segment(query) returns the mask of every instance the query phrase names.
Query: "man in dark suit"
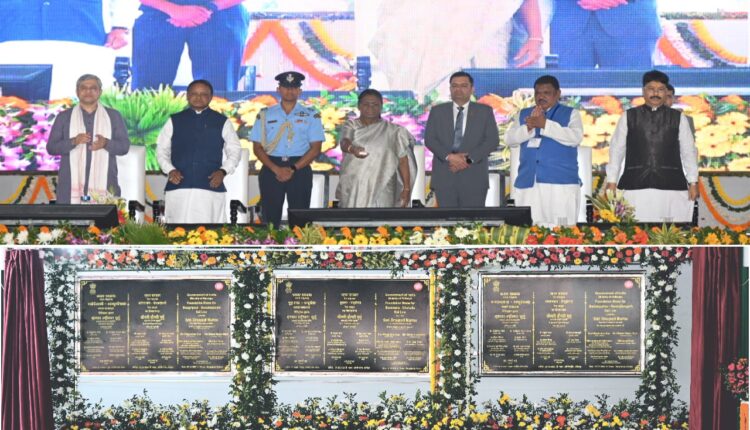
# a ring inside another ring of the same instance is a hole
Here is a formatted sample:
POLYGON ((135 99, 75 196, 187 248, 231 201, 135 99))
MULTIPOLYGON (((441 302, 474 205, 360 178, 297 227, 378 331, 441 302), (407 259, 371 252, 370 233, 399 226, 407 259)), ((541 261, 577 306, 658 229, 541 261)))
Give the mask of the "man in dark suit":
POLYGON ((469 102, 474 90, 472 77, 466 72, 460 71, 451 75, 449 82, 452 102, 437 105, 431 109, 425 132, 425 144, 434 154, 431 182, 431 187, 435 192, 439 207, 484 207, 489 181, 488 157, 499 145, 498 127, 490 106, 469 102))

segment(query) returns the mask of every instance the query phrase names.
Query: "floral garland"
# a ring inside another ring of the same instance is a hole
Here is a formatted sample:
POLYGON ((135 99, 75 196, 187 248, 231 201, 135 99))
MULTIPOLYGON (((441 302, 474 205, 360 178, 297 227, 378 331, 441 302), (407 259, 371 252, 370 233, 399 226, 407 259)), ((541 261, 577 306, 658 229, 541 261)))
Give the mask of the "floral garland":
POLYGON ((714 198, 713 194, 707 191, 703 181, 699 181, 698 186, 701 197, 707 208, 714 218, 724 226, 732 231, 740 232, 750 230, 750 221, 746 221, 747 217, 742 214, 738 217, 739 221, 735 222, 731 213, 722 213, 720 207, 721 202, 714 198))
POLYGON ((354 59, 355 55, 351 52, 345 49, 335 42, 327 30, 326 30, 322 20, 318 19, 314 19, 309 22, 309 24, 312 30, 320 41, 325 47, 327 49, 337 55, 345 58, 350 61, 354 59))
MULTIPOLYGON (((312 45, 305 40, 304 33, 305 27, 294 23, 290 21, 280 22, 280 26, 289 40, 294 46, 304 57, 307 61, 314 65, 317 71, 327 76, 331 76, 340 80, 340 75, 345 74, 353 76, 351 70, 342 69, 342 67, 350 68, 350 65, 345 62, 340 63, 336 61, 329 63, 325 57, 323 62, 312 45)), ((337 89, 343 86, 343 82, 337 87, 331 87, 331 89, 337 89)))
POLYGON ((717 56, 732 63, 741 64, 746 64, 748 60, 748 57, 731 53, 726 48, 722 47, 716 39, 710 34, 704 21, 695 19, 690 22, 690 25, 698 40, 717 56))
MULTIPOLYGON (((272 272, 261 267, 245 266, 234 271, 234 280, 231 289, 234 306, 235 319, 233 324, 232 354, 236 370, 231 387, 233 398, 233 408, 239 417, 259 418, 272 416, 276 405, 276 395, 273 389, 274 380, 270 369, 274 348, 272 329, 274 322, 267 305, 269 298, 266 286, 271 284, 272 272)), ((244 262, 244 254, 238 257, 244 262)))
POLYGON ((75 344, 79 340, 76 336, 74 322, 74 316, 78 310, 73 286, 76 278, 76 265, 59 254, 45 253, 45 263, 47 267, 45 271, 45 295, 46 321, 49 328, 48 337, 50 356, 50 383, 52 395, 51 399, 55 422, 59 426, 67 420, 73 419, 81 409, 82 401, 77 390, 77 385, 79 370, 78 364, 75 358, 75 344))
POLYGON ((335 54, 329 50, 327 48, 320 40, 307 22, 300 20, 299 25, 303 39, 317 55, 331 63, 339 65, 335 54))
POLYGON ((243 55, 243 62, 248 62, 260 46, 260 45, 270 34, 274 37, 281 47, 283 52, 292 62, 309 76, 331 89, 338 89, 346 86, 347 82, 330 75, 326 74, 318 69, 319 64, 315 64, 308 59, 291 40, 285 29, 279 20, 263 20, 247 43, 243 55))
POLYGON ((16 190, 6 199, 2 201, 2 204, 18 204, 25 196, 32 182, 35 177, 31 176, 25 176, 22 180, 16 190))
POLYGON ((491 268, 555 270, 573 265, 602 270, 616 270, 637 264, 648 269, 647 302, 646 314, 650 324, 646 339, 646 362, 637 396, 642 400, 642 416, 654 426, 672 413, 678 388, 673 362, 678 329, 674 320, 674 307, 678 300, 675 287, 680 265, 689 260, 689 248, 548 247, 544 248, 489 248, 378 252, 364 248, 345 250, 260 250, 160 251, 95 249, 86 251, 57 251, 47 254, 47 311, 50 340, 53 397, 56 421, 75 420, 82 412, 85 402, 75 391, 78 371, 74 355, 75 334, 73 324, 76 307, 73 284, 78 270, 144 270, 199 269, 225 267, 235 269, 231 292, 235 301, 235 319, 231 356, 237 370, 231 386, 233 401, 227 408, 234 416, 233 426, 256 426, 269 420, 276 406, 270 362, 273 352, 272 317, 267 306, 269 284, 273 267, 284 266, 336 269, 389 269, 395 275, 411 270, 434 270, 437 285, 435 357, 438 371, 434 399, 442 407, 454 406, 459 415, 467 416, 473 413, 474 382, 477 378, 470 361, 473 357, 471 302, 472 270, 491 268))
MULTIPOLYGON (((750 244, 750 222, 743 225, 728 223, 710 203, 710 198, 703 184, 698 184, 701 195, 713 215, 726 224, 726 228, 718 227, 695 227, 691 229, 682 229, 672 226, 668 228, 654 226, 650 228, 639 225, 613 225, 606 229, 595 225, 579 227, 520 227, 516 226, 486 227, 480 224, 438 227, 428 231, 418 226, 411 229, 400 227, 381 226, 375 229, 355 228, 325 228, 313 225, 303 228, 272 230, 260 227, 236 226, 229 225, 214 229, 198 228, 189 230, 179 227, 169 231, 159 230, 159 238, 173 245, 312 245, 367 246, 383 248, 387 246, 412 245, 434 246, 457 245, 477 246, 486 245, 661 245, 671 244, 714 245, 750 244)), ((119 228, 103 231, 93 225, 87 228, 67 225, 32 227, 20 226, 9 228, 0 223, 0 242, 9 245, 143 245, 164 242, 155 240, 148 241, 142 236, 130 237, 119 228)), ((155 227, 149 224, 145 228, 155 227)))
POLYGON ((678 65, 685 68, 693 68, 691 67, 705 68, 712 67, 713 63, 706 60, 697 55, 685 40, 674 22, 662 20, 662 28, 663 34, 658 43, 659 47, 672 64, 678 65))
POLYGON ((648 281, 646 287, 646 315, 651 324, 646 336, 646 365, 642 374, 641 384, 636 394, 646 409, 643 413, 648 416, 654 417, 671 415, 679 387, 673 367, 679 328, 676 324, 674 311, 679 299, 675 288, 676 280, 680 272, 679 267, 689 256, 689 249, 685 248, 670 249, 645 249, 644 261, 651 270, 647 273, 648 281))
POLYGON ((713 176, 707 181, 710 189, 711 194, 718 203, 724 208, 734 212, 745 212, 750 210, 750 195, 747 196, 741 199, 734 199, 727 195, 720 181, 720 177, 713 176))
POLYGON ((695 53, 704 60, 710 62, 712 67, 723 67, 721 68, 735 67, 721 59, 702 45, 700 41, 690 30, 689 24, 682 22, 676 24, 676 29, 682 38, 691 49, 695 53))

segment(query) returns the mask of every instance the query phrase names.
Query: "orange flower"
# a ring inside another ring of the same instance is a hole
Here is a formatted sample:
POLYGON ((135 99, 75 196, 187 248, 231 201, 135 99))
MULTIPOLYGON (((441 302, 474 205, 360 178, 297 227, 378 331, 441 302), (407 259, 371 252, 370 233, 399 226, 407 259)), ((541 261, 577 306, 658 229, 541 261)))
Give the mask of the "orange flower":
POLYGON ((649 239, 647 232, 643 230, 638 227, 634 227, 636 232, 633 236, 633 240, 637 243, 643 244, 647 244, 649 239))
POLYGON ((387 238, 390 236, 388 230, 383 226, 379 226, 377 229, 377 231, 382 237, 387 238))
POLYGON ((19 226, 18 229, 19 232, 26 231, 28 230, 26 226, 19 226))
POLYGON ((217 261, 215 257, 212 256, 208 258, 205 263, 207 265, 212 265, 216 264, 217 261))
POLYGON ((342 235, 347 239, 351 239, 352 237, 352 233, 349 227, 342 227, 341 230, 342 235))
POLYGON ((720 101, 732 104, 736 106, 739 110, 743 110, 745 107, 746 102, 739 96, 737 95, 730 95, 724 97, 720 99, 720 101))
POLYGON ((92 234, 97 235, 101 234, 101 230, 97 227, 93 225, 87 229, 88 232, 92 234))
POLYGON ((423 228, 419 226, 415 226, 413 229, 413 231, 418 231, 422 232, 423 230, 423 228))
POLYGON ((302 239, 302 232, 299 226, 295 226, 293 229, 293 232, 297 239, 302 239))
POLYGON ((399 233, 403 233, 404 230, 402 226, 397 226, 395 229, 396 232, 399 233))
POLYGON ((619 100, 612 96, 596 96, 591 99, 591 102, 605 109, 608 114, 621 114, 623 111, 622 106, 619 100))
POLYGON ((267 106, 273 106, 277 104, 278 104, 276 98, 270 95, 259 95, 261 96, 257 96, 250 100, 250 102, 254 102, 261 103, 267 106))
POLYGON ((46 226, 42 226, 41 228, 40 226, 40 233, 50 233, 50 229, 46 226))
POLYGON ((628 238, 626 233, 621 231, 615 235, 614 240, 616 243, 620 243, 622 244, 627 242, 628 238))
POLYGON ((487 94, 479 99, 477 102, 483 104, 490 106, 494 111, 506 115, 514 111, 515 109, 514 105, 504 98, 494 94, 487 94))
POLYGON ((601 230, 594 226, 593 225, 590 229, 593 236, 592 240, 599 243, 602 239, 603 235, 601 231, 601 230))
POLYGON ((4 224, 0 224, 0 234, 4 234, 8 233, 8 229, 4 224))
POLYGON ((4 97, 0 97, 0 105, 6 106, 15 107, 19 109, 24 110, 28 108, 28 102, 20 98, 13 96, 6 96, 4 97))
POLYGON ((678 101, 689 106, 689 111, 694 112, 705 113, 711 115, 713 114, 710 104, 706 101, 704 97, 697 95, 688 95, 679 97, 678 101))

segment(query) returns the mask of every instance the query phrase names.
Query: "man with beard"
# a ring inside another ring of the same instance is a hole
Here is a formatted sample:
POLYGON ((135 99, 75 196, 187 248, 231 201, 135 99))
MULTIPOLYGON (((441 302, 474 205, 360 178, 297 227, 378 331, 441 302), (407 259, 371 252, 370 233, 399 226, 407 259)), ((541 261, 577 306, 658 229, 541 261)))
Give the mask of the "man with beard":
POLYGON ((668 94, 668 76, 660 71, 653 70, 644 74, 642 82, 645 104, 628 110, 620 119, 610 142, 610 159, 607 169, 607 180, 606 189, 613 191, 618 188, 624 190, 624 198, 635 207, 635 218, 642 222, 689 222, 692 218, 693 203, 698 197, 698 179, 697 150, 691 130, 685 115, 665 105, 668 94))
POLYGON ((561 92, 558 80, 554 76, 546 75, 535 80, 534 93, 536 106, 523 109, 506 134, 506 143, 511 147, 520 145, 520 162, 517 176, 514 183, 514 196, 517 206, 531 206, 533 222, 538 225, 575 225, 580 203, 580 180, 578 174, 577 149, 581 142, 583 134, 583 128, 580 114, 577 110, 559 104, 561 92))

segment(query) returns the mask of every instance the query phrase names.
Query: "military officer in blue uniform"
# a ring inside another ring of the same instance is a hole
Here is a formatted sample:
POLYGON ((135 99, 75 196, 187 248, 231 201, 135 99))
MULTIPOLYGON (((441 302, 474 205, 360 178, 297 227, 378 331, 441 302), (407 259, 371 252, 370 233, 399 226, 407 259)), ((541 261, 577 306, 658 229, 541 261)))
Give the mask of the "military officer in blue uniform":
POLYGON ((302 209, 309 208, 312 188, 312 170, 310 165, 320 153, 325 136, 319 113, 297 103, 305 76, 294 71, 280 73, 274 78, 279 82, 277 90, 282 102, 260 112, 252 129, 250 139, 253 143, 254 153, 263 166, 259 174, 259 183, 263 221, 278 227, 281 221, 285 196, 290 209, 302 209))

